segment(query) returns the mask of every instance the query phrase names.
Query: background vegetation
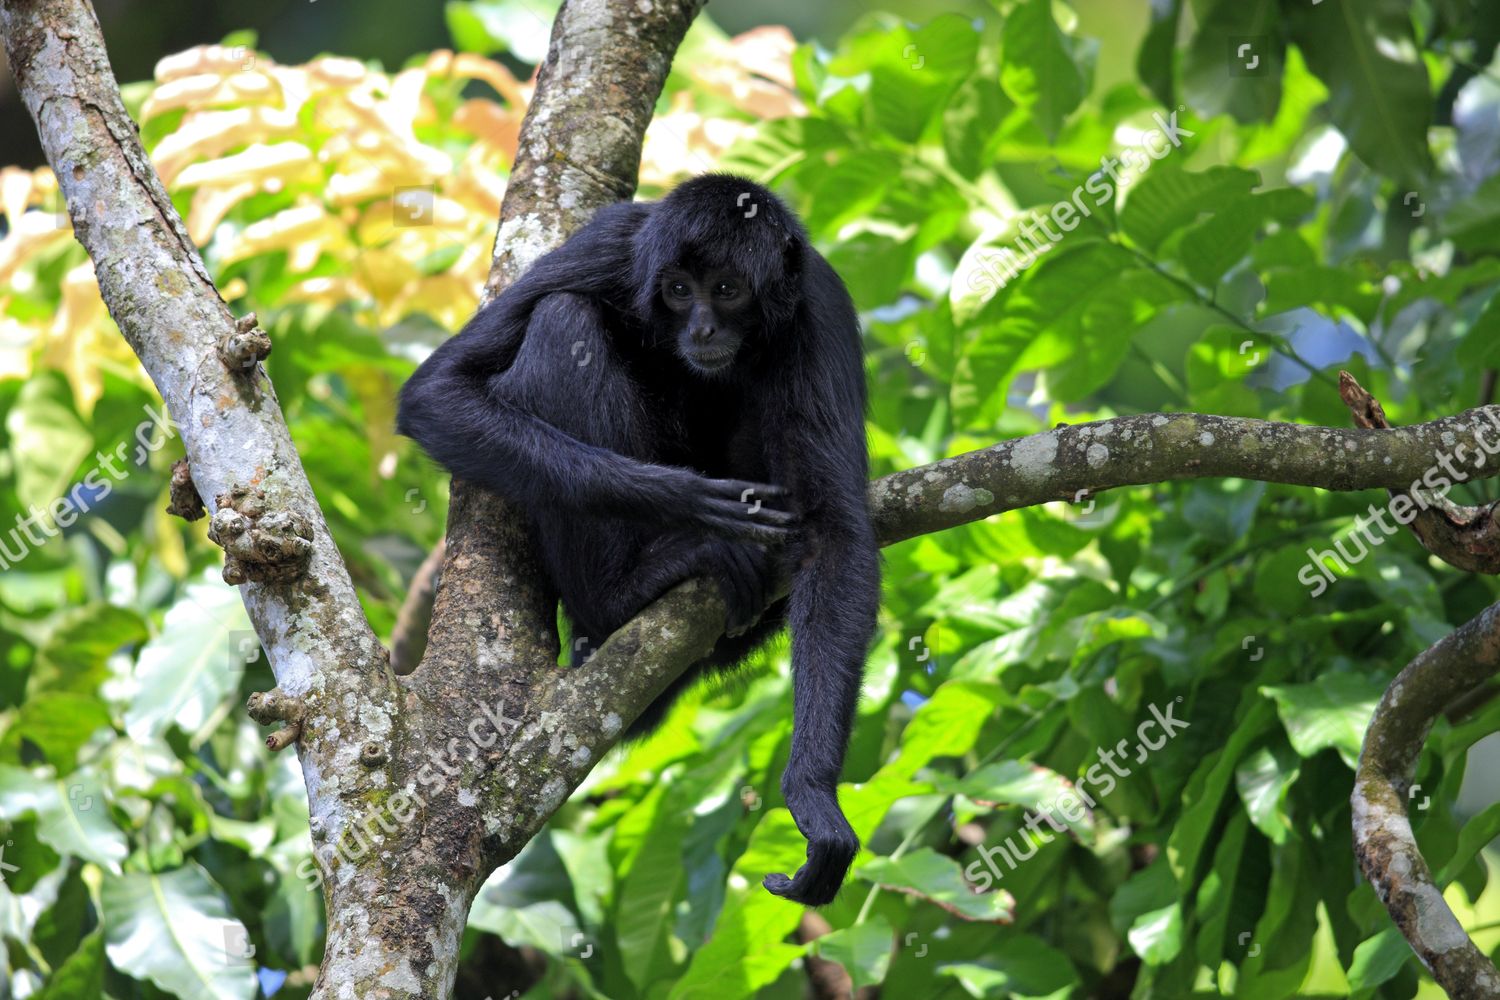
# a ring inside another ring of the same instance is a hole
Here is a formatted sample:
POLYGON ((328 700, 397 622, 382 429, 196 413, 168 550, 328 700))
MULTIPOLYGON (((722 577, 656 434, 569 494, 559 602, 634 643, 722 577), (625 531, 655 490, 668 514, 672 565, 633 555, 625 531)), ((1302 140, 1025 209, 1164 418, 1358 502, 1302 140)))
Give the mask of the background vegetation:
MULTIPOLYGON (((1315 597, 1301 572, 1379 498, 1229 481, 1130 490, 1006 515, 886 550, 884 607, 842 795, 852 817, 875 831, 823 934, 757 884, 802 849, 776 791, 792 719, 784 647, 759 658, 739 684, 690 696, 656 738, 611 755, 527 851, 492 880, 473 910, 459 995, 478 998, 523 975, 529 997, 802 997, 817 957, 896 997, 1436 995, 1354 866, 1347 795, 1366 720, 1390 677, 1415 654, 1498 598, 1496 583, 1439 565, 1406 535, 1385 537, 1315 597), (1189 728, 1137 762, 1062 836, 1026 820, 1078 782, 1121 740, 1134 749, 1155 705, 1189 728), (1001 843, 1036 853, 976 896, 963 887, 1001 843)), ((766 179, 798 207, 866 318, 874 471, 900 469, 1064 422, 1169 408, 1346 426, 1331 373, 1351 369, 1400 425, 1490 400, 1500 349, 1500 83, 1491 64, 1500 24, 1474 0, 1064 5, 1023 0, 959 14, 869 12, 821 45, 770 28, 732 39, 704 17, 680 52, 645 148, 643 195, 715 166, 766 179), (1038 261, 1002 285, 989 262, 1031 222, 1174 120, 1182 141, 1117 187, 1038 261)), ((68 998, 304 996, 321 950, 322 903, 310 873, 306 799, 292 760, 268 756, 242 702, 274 684, 203 527, 164 515, 174 437, 150 386, 114 329, 46 171, 0 172, 0 555, 0 929, 7 995, 68 998)), ((267 369, 372 623, 388 632, 412 571, 443 531, 446 479, 391 429, 395 390, 424 354, 476 305, 542 24, 530 3, 448 4, 453 47, 391 65, 327 56, 300 63, 249 33, 169 57, 125 93, 161 174, 235 312, 257 311, 277 346, 267 369)), ((1500 946, 1500 898, 1484 848, 1500 831, 1493 749, 1500 704, 1484 704, 1432 734, 1412 822, 1458 916, 1491 954, 1500 946)))

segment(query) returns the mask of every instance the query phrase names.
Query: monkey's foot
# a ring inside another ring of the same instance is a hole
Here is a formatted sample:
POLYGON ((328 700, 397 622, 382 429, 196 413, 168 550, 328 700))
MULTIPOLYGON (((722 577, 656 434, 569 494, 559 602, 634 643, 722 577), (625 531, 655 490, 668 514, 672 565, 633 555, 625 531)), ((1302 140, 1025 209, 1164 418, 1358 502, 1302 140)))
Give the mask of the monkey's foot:
POLYGON ((305 572, 312 553, 312 528, 310 520, 300 512, 286 509, 270 509, 264 491, 237 486, 216 498, 217 508, 210 522, 209 537, 226 551, 223 579, 234 586, 248 581, 263 583, 289 583, 301 577, 305 572))

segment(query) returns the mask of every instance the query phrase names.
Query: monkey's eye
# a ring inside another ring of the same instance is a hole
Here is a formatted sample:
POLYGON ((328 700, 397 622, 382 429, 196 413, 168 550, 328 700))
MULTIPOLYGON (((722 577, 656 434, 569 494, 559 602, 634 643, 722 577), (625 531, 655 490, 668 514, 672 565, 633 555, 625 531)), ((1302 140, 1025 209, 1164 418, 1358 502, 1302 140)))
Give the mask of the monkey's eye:
POLYGON ((680 281, 673 281, 668 286, 668 291, 671 296, 680 299, 684 299, 689 297, 691 293, 687 285, 680 281))
POLYGON ((718 283, 714 290, 715 294, 722 298, 732 298, 737 294, 738 290, 734 284, 726 281, 718 283))

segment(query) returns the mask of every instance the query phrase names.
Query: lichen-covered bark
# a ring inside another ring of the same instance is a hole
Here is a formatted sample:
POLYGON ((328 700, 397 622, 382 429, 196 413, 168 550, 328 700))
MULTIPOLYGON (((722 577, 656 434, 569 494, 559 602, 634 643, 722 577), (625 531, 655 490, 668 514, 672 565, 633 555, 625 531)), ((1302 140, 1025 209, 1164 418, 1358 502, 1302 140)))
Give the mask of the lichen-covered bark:
POLYGON ((1500 407, 1488 406, 1425 424, 1391 430, 1339 429, 1189 413, 1143 414, 1062 427, 887 476, 872 484, 871 499, 878 537, 886 544, 1007 511, 1050 501, 1076 501, 1106 489, 1191 478, 1234 477, 1335 490, 1407 487, 1434 467, 1436 454, 1468 456, 1454 467, 1469 478, 1482 479, 1500 474, 1500 455, 1486 455, 1482 442, 1500 447, 1500 407))
MULTIPOLYGON (((1060 500, 1075 501, 1111 488, 1182 479, 1229 476, 1336 490, 1352 490, 1408 485, 1433 467, 1435 451, 1451 455, 1462 445, 1482 456, 1479 437, 1500 445, 1500 406, 1488 406, 1425 424, 1390 430, 1348 430, 1197 414, 1145 414, 1061 427, 881 477, 870 485, 871 510, 879 543, 886 545, 1024 507, 1060 500)), ((703 617, 712 622, 709 642, 718 637, 725 609, 713 589, 689 584, 663 596, 599 649, 593 663, 608 663, 611 679, 645 675, 673 679, 701 654, 703 617)), ((1476 480, 1500 475, 1500 459, 1454 464, 1458 471, 1476 480)), ((612 703, 614 692, 600 692, 605 703, 612 703)))
POLYGON ((1418 847, 1407 814, 1409 786, 1421 749, 1434 719, 1449 703, 1500 673, 1500 605, 1493 606, 1422 653, 1395 678, 1386 691, 1367 731, 1351 799, 1356 856, 1399 929, 1440 986, 1455 1000, 1490 1000, 1500 996, 1500 974, 1485 954, 1474 945, 1444 899, 1418 847))
MULTIPOLYGON (((578 672, 556 669, 555 598, 545 587, 523 520, 515 509, 491 494, 456 480, 452 487, 445 558, 425 656, 410 681, 413 689, 438 702, 477 695, 504 702, 523 722, 476 786, 484 797, 487 862, 498 865, 516 854, 619 736, 625 724, 683 668, 667 660, 631 675, 608 673, 615 659, 598 656, 578 672)), ((619 0, 569 0, 560 10, 534 96, 520 134, 518 155, 504 199, 487 296, 491 296, 587 221, 599 207, 632 195, 638 170, 641 143, 674 53, 702 0, 642 3, 619 0)), ((675 637, 704 633, 687 645, 707 649, 722 623, 722 613, 695 616, 673 630, 675 637)), ((619 640, 635 649, 655 641, 644 624, 619 640)))
POLYGON ((332 836, 343 835, 352 808, 377 782, 354 765, 359 746, 346 736, 353 731, 384 739, 395 730, 395 695, 382 649, 360 611, 355 591, 300 464, 269 381, 258 365, 231 371, 218 349, 238 332, 137 138, 136 130, 121 102, 92 8, 82 0, 3 0, 0 12, 9 62, 69 208, 76 235, 91 257, 108 310, 158 388, 185 446, 192 485, 212 512, 220 499, 255 491, 271 526, 282 524, 307 547, 285 540, 297 559, 296 571, 240 587, 245 604, 275 672, 280 690, 304 705, 299 753, 314 818, 332 836))
MULTIPOLYGON (((256 361, 265 344, 234 347, 234 338, 247 335, 221 300, 152 167, 120 98, 93 11, 84 0, 3 0, 0 14, 8 60, 69 207, 75 234, 92 259, 108 311, 157 387, 184 443, 190 474, 179 490, 193 487, 210 512, 218 513, 218 498, 254 494, 261 515, 241 554, 261 557, 265 542, 295 557, 288 570, 240 587, 244 602, 276 675, 280 691, 303 706, 298 750, 315 825, 327 840, 347 836, 362 804, 378 793, 385 776, 357 764, 362 740, 392 741, 397 731, 397 696, 380 644, 363 617, 353 586, 307 480, 268 379, 256 361), (227 346, 240 364, 228 366, 220 350, 227 346)), ((337 884, 351 884, 348 865, 333 862, 322 869, 337 884)), ((360 915, 376 923, 384 918, 370 896, 359 901, 360 915)), ((407 996, 441 996, 441 990, 413 990, 407 996)))

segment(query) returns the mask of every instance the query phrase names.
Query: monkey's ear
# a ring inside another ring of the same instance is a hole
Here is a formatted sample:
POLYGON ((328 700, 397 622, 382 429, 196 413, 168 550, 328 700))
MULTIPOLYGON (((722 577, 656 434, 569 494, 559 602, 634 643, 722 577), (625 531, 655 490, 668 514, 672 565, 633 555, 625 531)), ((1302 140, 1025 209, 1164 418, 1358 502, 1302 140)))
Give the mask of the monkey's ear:
POLYGON ((802 241, 792 233, 783 233, 782 256, 783 274, 789 278, 799 277, 803 269, 803 259, 804 247, 802 241))

